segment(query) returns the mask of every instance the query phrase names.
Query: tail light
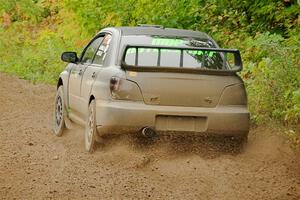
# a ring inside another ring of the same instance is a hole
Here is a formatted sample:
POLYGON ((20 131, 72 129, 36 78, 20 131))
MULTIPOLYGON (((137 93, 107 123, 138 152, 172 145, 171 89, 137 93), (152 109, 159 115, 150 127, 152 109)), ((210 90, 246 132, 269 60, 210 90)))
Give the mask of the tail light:
POLYGON ((110 90, 112 91, 110 92, 119 90, 119 86, 120 84, 121 78, 117 77, 112 77, 110 80, 110 90))
POLYGON ((111 95, 113 99, 124 100, 142 101, 143 100, 142 95, 140 89, 136 83, 130 80, 129 80, 113 76, 110 80, 110 87, 111 95))
POLYGON ((229 86, 225 88, 221 96, 219 103, 219 105, 247 105, 247 98, 246 91, 244 85, 245 84, 234 84, 236 85, 229 86))

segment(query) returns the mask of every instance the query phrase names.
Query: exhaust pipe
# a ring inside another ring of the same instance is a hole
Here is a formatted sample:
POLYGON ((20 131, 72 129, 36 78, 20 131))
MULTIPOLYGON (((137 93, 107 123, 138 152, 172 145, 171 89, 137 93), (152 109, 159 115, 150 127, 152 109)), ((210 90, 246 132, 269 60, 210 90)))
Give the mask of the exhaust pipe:
POLYGON ((156 130, 151 129, 153 128, 148 127, 144 127, 141 132, 143 136, 148 138, 155 137, 157 135, 155 131, 156 130))

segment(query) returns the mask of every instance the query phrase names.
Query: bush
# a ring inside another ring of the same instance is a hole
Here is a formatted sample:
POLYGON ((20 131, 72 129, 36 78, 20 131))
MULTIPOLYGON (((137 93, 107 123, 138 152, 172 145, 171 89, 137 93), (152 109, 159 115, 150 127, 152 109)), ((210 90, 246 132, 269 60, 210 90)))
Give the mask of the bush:
POLYGON ((299 63, 300 51, 297 41, 288 44, 282 36, 268 33, 263 34, 259 34, 254 38, 249 38, 246 42, 247 48, 244 50, 245 68, 242 75, 246 83, 250 102, 250 110, 252 114, 252 118, 257 122, 262 122, 271 119, 278 119, 290 123, 300 123, 299 109, 300 103, 299 99, 300 77, 300 61, 299 63))

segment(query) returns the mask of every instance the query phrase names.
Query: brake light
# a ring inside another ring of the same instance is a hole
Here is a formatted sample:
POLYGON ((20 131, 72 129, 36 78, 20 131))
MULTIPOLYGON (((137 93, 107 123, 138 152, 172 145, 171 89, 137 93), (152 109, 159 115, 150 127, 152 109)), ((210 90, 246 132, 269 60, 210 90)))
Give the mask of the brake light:
POLYGON ((141 92, 137 84, 134 82, 130 80, 124 79, 117 77, 112 77, 110 80, 110 87, 111 95, 113 99, 124 100, 128 100, 139 101, 143 100, 141 92))
POLYGON ((219 105, 247 105, 247 98, 246 91, 244 85, 245 84, 234 84, 236 85, 232 85, 225 88, 221 96, 219 103, 219 105))
POLYGON ((110 80, 110 88, 111 92, 113 92, 119 90, 120 83, 121 79, 118 77, 112 77, 110 80))

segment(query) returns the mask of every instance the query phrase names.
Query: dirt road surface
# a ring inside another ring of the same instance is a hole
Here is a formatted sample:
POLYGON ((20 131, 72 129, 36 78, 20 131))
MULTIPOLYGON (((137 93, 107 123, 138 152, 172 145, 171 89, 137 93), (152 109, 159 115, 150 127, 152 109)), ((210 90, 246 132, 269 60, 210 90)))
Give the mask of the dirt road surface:
POLYGON ((136 137, 132 136, 112 137, 106 139, 106 145, 100 149, 100 146, 94 154, 89 154, 84 151, 84 137, 82 127, 67 131, 62 137, 57 137, 52 134, 51 128, 52 110, 55 91, 55 87, 44 85, 34 85, 26 81, 0 73, 0 199, 216 199, 221 200, 250 199, 300 200, 300 159, 299 154, 294 153, 283 140, 278 136, 274 130, 260 128, 252 130, 247 147, 240 154, 227 142, 218 141, 202 138, 178 138, 167 140, 160 140, 154 145, 144 144, 136 137))

